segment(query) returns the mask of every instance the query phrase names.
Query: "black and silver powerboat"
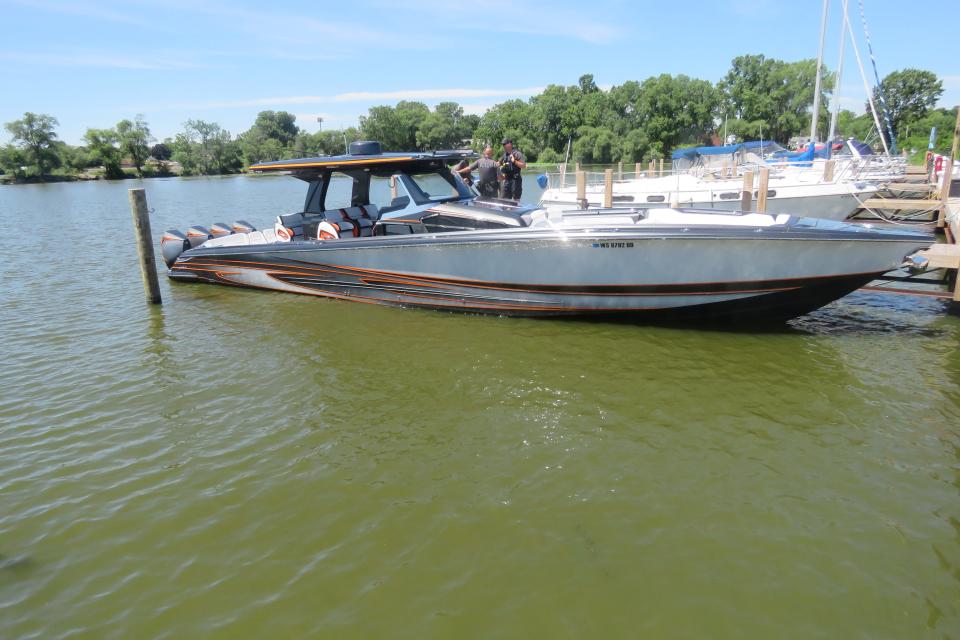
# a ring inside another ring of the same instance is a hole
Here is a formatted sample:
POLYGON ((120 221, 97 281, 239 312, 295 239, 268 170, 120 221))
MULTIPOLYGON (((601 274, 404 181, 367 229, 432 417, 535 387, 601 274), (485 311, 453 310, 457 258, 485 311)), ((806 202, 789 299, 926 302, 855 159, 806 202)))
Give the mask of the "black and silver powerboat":
POLYGON ((639 319, 680 318, 692 319, 783 320, 807 313, 845 295, 902 264, 906 256, 934 241, 926 234, 787 215, 670 208, 548 210, 507 201, 481 199, 448 168, 472 152, 383 153, 377 143, 354 143, 348 155, 260 163, 250 169, 259 172, 287 172, 307 183, 303 211, 278 216, 274 224, 258 231, 246 221, 165 232, 160 246, 173 280, 227 284, 387 305, 523 316, 619 316, 639 319))

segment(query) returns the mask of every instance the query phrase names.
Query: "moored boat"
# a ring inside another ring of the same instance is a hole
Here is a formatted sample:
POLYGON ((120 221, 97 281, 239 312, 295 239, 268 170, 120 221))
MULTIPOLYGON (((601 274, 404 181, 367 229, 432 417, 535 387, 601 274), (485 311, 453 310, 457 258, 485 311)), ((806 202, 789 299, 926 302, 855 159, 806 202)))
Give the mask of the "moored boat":
POLYGON ((616 316, 640 319, 682 318, 693 319, 783 320, 811 311, 854 290, 883 273, 900 266, 905 256, 933 242, 928 235, 795 216, 662 207, 552 211, 502 201, 479 199, 447 166, 469 155, 462 152, 381 153, 375 144, 355 145, 350 155, 263 163, 250 168, 258 172, 287 171, 308 184, 303 211, 280 216, 271 228, 258 231, 243 223, 219 226, 221 236, 196 226, 190 233, 166 232, 161 246, 172 279, 236 285, 389 305, 509 315, 616 316))

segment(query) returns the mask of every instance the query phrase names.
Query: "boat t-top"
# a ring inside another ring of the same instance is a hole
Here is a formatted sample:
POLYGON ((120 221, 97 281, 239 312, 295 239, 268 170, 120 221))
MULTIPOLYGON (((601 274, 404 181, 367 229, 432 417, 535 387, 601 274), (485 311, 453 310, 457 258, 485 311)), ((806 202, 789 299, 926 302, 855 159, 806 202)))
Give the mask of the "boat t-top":
POLYGON ((785 320, 823 306, 902 264, 904 257, 934 241, 929 235, 790 215, 673 208, 661 206, 551 210, 501 200, 480 198, 449 169, 451 164, 477 156, 469 151, 384 153, 377 142, 358 142, 347 155, 264 162, 250 167, 251 172, 285 172, 306 183, 303 210, 279 215, 274 222, 259 229, 244 221, 165 232, 160 245, 173 280, 225 284, 396 306, 522 316, 614 316, 638 319, 682 318, 696 320, 785 320))

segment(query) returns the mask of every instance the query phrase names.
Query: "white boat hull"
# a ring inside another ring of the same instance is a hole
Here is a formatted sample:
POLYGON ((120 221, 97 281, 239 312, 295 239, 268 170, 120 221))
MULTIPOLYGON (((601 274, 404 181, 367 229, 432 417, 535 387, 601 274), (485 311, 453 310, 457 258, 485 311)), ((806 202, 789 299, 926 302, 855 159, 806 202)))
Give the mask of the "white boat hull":
POLYGON ((812 220, 810 225, 743 226, 737 229, 700 227, 691 229, 653 225, 590 229, 588 222, 576 227, 457 232, 423 236, 343 239, 329 242, 294 242, 260 246, 201 248, 182 254, 169 274, 176 279, 207 281, 383 304, 511 315, 609 315, 654 318, 665 316, 695 318, 785 319, 808 312, 861 286, 881 273, 899 267, 905 255, 929 243, 927 236, 876 231, 812 220))

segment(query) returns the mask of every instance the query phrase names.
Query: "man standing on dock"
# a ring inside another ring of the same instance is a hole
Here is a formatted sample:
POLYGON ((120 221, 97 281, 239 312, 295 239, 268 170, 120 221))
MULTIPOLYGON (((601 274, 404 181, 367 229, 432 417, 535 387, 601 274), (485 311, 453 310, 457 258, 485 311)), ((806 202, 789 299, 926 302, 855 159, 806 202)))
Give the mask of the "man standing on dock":
POLYGON ((524 155, 518 150, 514 149, 512 139, 505 137, 502 141, 504 153, 500 163, 500 170, 503 177, 500 198, 519 201, 522 193, 522 178, 521 171, 527 166, 524 155))

